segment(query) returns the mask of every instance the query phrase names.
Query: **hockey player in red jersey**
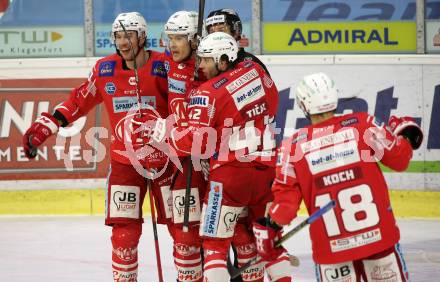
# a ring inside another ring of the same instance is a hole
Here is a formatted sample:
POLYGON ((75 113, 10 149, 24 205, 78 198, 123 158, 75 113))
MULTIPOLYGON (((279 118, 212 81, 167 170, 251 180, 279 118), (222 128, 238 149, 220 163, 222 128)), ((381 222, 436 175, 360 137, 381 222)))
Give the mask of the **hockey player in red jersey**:
MULTIPOLYGON (((255 243, 250 228, 251 221, 265 214, 266 206, 272 199, 269 188, 274 176, 275 156, 275 144, 273 132, 273 121, 278 107, 278 92, 273 81, 258 64, 250 61, 240 63, 236 62, 238 46, 235 39, 226 33, 216 32, 203 38, 198 48, 198 55, 201 59, 200 67, 208 80, 199 87, 191 91, 188 107, 188 127, 178 126, 172 129, 169 141, 180 153, 203 158, 210 157, 210 174, 201 217, 200 234, 203 238, 204 258, 204 282, 228 281, 230 277, 226 269, 228 252, 232 239, 238 249, 238 260, 241 266, 256 255, 255 243), (247 207, 247 214, 242 213, 247 207)), ((286 254, 281 259, 267 268, 272 281, 291 281, 279 279, 290 275, 286 254)), ((263 281, 264 276, 263 264, 259 262, 242 273, 243 281, 263 281)), ((166 133, 163 125, 156 124, 151 142, 162 142, 166 133)))
POLYGON ((303 199, 309 215, 332 200, 336 200, 336 207, 325 214, 310 226, 310 235, 312 243, 313 259, 316 264, 317 281, 408 281, 408 274, 399 244, 400 235, 391 207, 386 181, 377 162, 397 171, 405 171, 412 156, 413 150, 419 147, 423 138, 423 134, 419 126, 408 117, 402 118, 392 117, 388 126, 379 122, 373 117, 364 112, 335 116, 338 98, 334 83, 325 73, 317 73, 304 77, 295 91, 298 105, 311 121, 311 125, 301 129, 291 137, 285 140, 279 150, 276 177, 272 187, 274 199, 269 211, 271 225, 256 223, 254 228, 259 254, 269 260, 279 251, 273 248, 273 239, 281 234, 279 226, 288 224, 295 216, 303 199))
MULTIPOLYGON (((117 53, 98 60, 86 82, 71 91, 70 98, 56 108, 53 114, 43 113, 24 134, 23 141, 26 154, 29 158, 35 157, 35 150, 49 137, 57 133, 59 127, 65 127, 86 114, 98 104, 103 103, 109 116, 111 128, 111 166, 106 194, 105 224, 112 227, 112 256, 113 276, 115 282, 137 282, 138 256, 138 244, 142 229, 142 207, 147 187, 146 180, 132 165, 133 160, 127 152, 125 144, 131 144, 131 131, 125 127, 133 117, 128 114, 130 109, 136 109, 137 116, 140 104, 142 114, 167 117, 167 78, 162 54, 145 49, 147 25, 145 19, 137 12, 119 14, 113 23, 111 36, 117 48, 117 53), (136 61, 138 77, 134 73, 136 61), (125 32, 121 24, 126 28, 125 32)), ((141 160, 148 168, 161 172, 153 182, 153 191, 158 209, 158 223, 167 223, 166 214, 171 214, 167 207, 167 197, 162 198, 161 191, 165 192, 171 180, 171 171, 163 168, 167 157, 159 151, 148 155, 146 160, 141 160)), ((131 145, 138 148, 144 144, 140 143, 131 145)))
MULTIPOLYGON (((191 161, 190 157, 183 157, 179 159, 183 169, 182 173, 176 167, 173 178, 174 182, 171 188, 172 202, 172 223, 169 228, 173 238, 173 252, 175 265, 178 273, 178 281, 202 281, 203 277, 202 262, 200 249, 202 243, 198 231, 200 223, 200 216, 204 194, 206 189, 206 183, 201 170, 193 170, 191 180, 191 197, 189 209, 189 222, 188 230, 183 231, 182 226, 184 219, 184 200, 188 170, 191 161)), ((187 126, 186 110, 189 91, 194 86, 195 56, 197 45, 197 27, 198 13, 191 11, 179 11, 171 15, 164 27, 164 31, 167 36, 168 47, 170 55, 165 62, 165 66, 168 76, 168 105, 170 114, 174 114, 177 124, 183 127, 187 126)), ((199 81, 204 80, 202 72, 198 75, 199 81)))
MULTIPOLYGON (((210 12, 205 22, 206 30, 209 34, 215 32, 224 32, 230 34, 238 42, 239 46, 242 39, 242 23, 240 18, 238 14, 235 10, 231 9, 223 8, 225 9, 220 9, 210 12)), ((244 47, 240 46, 237 57, 238 62, 247 61, 253 61, 257 63, 264 69, 267 74, 269 74, 266 66, 254 55, 250 53, 245 51, 244 47)))

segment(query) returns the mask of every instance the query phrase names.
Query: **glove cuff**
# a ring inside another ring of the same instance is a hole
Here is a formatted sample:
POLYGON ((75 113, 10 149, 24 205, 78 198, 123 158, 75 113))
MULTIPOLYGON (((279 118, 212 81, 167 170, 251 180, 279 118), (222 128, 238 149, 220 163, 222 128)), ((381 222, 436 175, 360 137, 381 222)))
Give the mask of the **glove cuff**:
POLYGON ((393 130, 393 134, 400 136, 399 135, 404 137, 410 142, 413 149, 415 150, 419 148, 423 140, 423 133, 419 125, 413 121, 405 121, 395 126, 397 127, 393 130))
POLYGON ((397 135, 401 135, 404 129, 405 129, 412 126, 419 128, 420 128, 418 124, 412 121, 404 121, 396 126, 393 131, 393 134, 397 135))
POLYGON ((39 123, 47 127, 51 132, 51 134, 56 134, 58 131, 59 127, 58 120, 56 119, 50 114, 46 112, 43 112, 40 117, 39 117, 34 121, 37 123, 39 123))

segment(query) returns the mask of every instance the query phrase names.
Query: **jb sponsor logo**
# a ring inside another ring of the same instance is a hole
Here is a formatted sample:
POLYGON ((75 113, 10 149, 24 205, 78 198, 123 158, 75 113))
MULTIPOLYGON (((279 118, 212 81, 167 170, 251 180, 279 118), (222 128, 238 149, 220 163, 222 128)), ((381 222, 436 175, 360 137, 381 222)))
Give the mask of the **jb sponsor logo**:
POLYGON ((353 277, 352 265, 341 265, 343 266, 339 266, 332 268, 325 268, 323 271, 324 275, 327 280, 325 281, 344 282, 353 282, 355 281, 355 277, 353 277))
POLYGON ((118 210, 123 210, 132 209, 136 206, 136 202, 137 198, 135 193, 129 192, 116 191, 113 195, 113 200, 114 204, 118 210))
MULTIPOLYGON (((185 205, 185 197, 183 196, 176 196, 174 199, 174 207, 178 214, 181 215, 183 214, 185 205)), ((196 205, 196 200, 194 196, 192 195, 191 194, 189 201, 189 209, 190 213, 192 212, 196 212, 196 208, 195 203, 196 205)))
POLYGON ((225 224, 226 232, 229 232, 234 230, 235 225, 239 218, 239 214, 232 212, 228 212, 224 215, 223 222, 225 224))
POLYGON ((139 216, 139 210, 138 208, 140 200, 140 187, 135 186, 111 185, 109 194, 111 195, 110 217, 122 217, 133 218, 137 219, 139 216))

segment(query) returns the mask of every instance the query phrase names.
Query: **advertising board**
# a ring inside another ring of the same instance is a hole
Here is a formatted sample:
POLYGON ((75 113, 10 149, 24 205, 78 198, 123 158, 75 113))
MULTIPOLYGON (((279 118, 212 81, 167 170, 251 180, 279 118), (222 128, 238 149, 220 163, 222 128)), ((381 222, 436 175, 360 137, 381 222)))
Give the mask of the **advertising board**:
POLYGON ((21 58, 44 57, 50 57, 81 56, 85 55, 84 30, 83 26, 67 27, 62 27, 50 26, 44 27, 41 26, 37 27, 0 27, 0 58, 21 58))
POLYGON ((289 22, 267 23, 263 23, 263 52, 266 53, 392 53, 416 53, 416 26, 415 22, 306 22, 289 22))
POLYGON ((65 128, 61 128, 56 138, 50 138, 44 145, 39 148, 37 157, 33 160, 29 160, 25 156, 22 143, 22 135, 41 112, 52 112, 54 107, 68 98, 70 88, 79 83, 84 79, 45 79, 19 80, 0 80, 0 180, 23 179, 83 178, 105 178, 108 161, 106 157, 106 152, 109 139, 109 135, 105 125, 107 121, 106 115, 102 115, 100 107, 95 108, 85 117, 79 119, 70 126, 65 128))

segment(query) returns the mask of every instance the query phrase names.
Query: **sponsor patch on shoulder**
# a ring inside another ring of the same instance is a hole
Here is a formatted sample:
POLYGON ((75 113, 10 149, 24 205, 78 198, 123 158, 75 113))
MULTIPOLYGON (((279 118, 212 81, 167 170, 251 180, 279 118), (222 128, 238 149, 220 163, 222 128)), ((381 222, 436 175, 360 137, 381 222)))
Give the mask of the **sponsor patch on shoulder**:
POLYGON ((114 74, 114 70, 116 65, 116 61, 103 61, 105 62, 101 62, 99 66, 99 70, 98 72, 100 77, 109 76, 113 76, 114 74))
POLYGON ((165 61, 164 63, 165 71, 168 73, 170 70, 170 65, 169 61, 165 61))
POLYGON ((346 119, 340 122, 341 125, 345 127, 346 126, 347 126, 358 123, 359 122, 357 118, 355 117, 347 119, 346 119))
POLYGON ((252 62, 252 57, 245 57, 244 59, 245 63, 242 65, 246 68, 249 68, 253 66, 254 64, 253 60, 252 62))
POLYGON ((228 79, 224 77, 214 83, 212 84, 213 88, 218 89, 228 81, 228 79))
POLYGON ((271 88, 273 85, 273 80, 266 74, 264 74, 263 79, 263 81, 265 85, 267 88, 271 88))
POLYGON ((116 91, 116 87, 114 83, 112 82, 107 82, 105 85, 105 92, 110 95, 113 95, 116 91))
POLYGON ((167 74, 165 66, 163 62, 161 61, 153 61, 152 66, 151 74, 155 76, 160 76, 158 77, 166 78, 167 76, 167 74))

